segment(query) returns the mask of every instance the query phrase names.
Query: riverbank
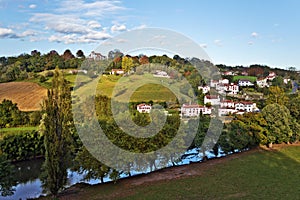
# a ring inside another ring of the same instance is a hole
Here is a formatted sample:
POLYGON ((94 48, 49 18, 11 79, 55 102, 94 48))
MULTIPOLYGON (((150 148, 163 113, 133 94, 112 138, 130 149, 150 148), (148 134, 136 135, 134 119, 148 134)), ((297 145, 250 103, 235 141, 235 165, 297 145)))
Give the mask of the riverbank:
MULTIPOLYGON (((271 199, 283 199, 281 198, 295 199, 299 197, 300 193, 297 186, 300 184, 300 174, 299 170, 300 162, 300 144, 294 145, 275 145, 271 150, 264 148, 258 148, 248 151, 234 154, 200 163, 193 163, 189 165, 179 166, 163 169, 147 174, 121 179, 115 184, 111 182, 97 185, 79 184, 73 186, 59 195, 59 199, 63 200, 68 199, 148 199, 252 199, 256 199, 260 198, 271 199)), ((43 197, 42 199, 52 199, 49 197, 43 197)))

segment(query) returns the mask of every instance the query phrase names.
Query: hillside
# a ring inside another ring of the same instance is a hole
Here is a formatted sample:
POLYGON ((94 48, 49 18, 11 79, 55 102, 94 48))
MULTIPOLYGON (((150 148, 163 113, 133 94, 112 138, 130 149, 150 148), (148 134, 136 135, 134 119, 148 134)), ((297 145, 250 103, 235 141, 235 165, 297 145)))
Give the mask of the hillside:
POLYGON ((2 102, 3 99, 7 99, 11 100, 18 105, 19 109, 23 111, 31 111, 40 110, 41 108, 40 106, 42 102, 43 98, 45 98, 47 94, 47 90, 44 88, 35 83, 27 82, 10 82, 8 83, 1 83, 0 86, 0 101, 2 102))

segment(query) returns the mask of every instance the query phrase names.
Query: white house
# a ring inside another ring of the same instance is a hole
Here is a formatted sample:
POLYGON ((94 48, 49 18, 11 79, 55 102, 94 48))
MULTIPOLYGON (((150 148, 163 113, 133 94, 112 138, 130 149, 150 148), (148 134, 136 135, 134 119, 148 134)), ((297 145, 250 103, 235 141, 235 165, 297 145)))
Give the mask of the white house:
POLYGON ((138 112, 143 113, 150 113, 150 112, 152 108, 152 106, 150 105, 144 104, 140 104, 136 106, 138 107, 137 108, 138 112))
POLYGON ((269 87, 268 80, 267 78, 260 78, 262 79, 257 79, 256 84, 257 82, 258 87, 264 88, 265 87, 269 87))
POLYGON ((219 96, 215 95, 206 95, 204 98, 204 104, 206 104, 210 103, 212 105, 218 105, 220 104, 220 100, 219 96))
POLYGON ((201 113, 205 115, 210 115, 212 111, 212 108, 210 107, 203 106, 196 104, 183 104, 181 108, 181 116, 184 117, 182 116, 189 117, 196 117, 200 115, 200 113, 201 113))
POLYGON ((125 73, 123 69, 112 69, 111 72, 111 74, 117 75, 121 75, 125 73))
POLYGON ((224 87, 225 92, 227 92, 229 94, 238 94, 239 92, 239 85, 237 85, 233 83, 229 84, 225 84, 224 87))
POLYGON ((254 86, 254 85, 251 81, 243 79, 241 79, 238 81, 238 85, 241 87, 254 86))
POLYGON ((272 81, 275 77, 276 79, 276 74, 274 72, 270 72, 267 78, 266 79, 270 81, 272 81))
POLYGON ((216 87, 219 83, 219 81, 217 80, 211 80, 210 83, 210 87, 212 88, 216 88, 216 87))
POLYGON ((166 73, 168 72, 157 70, 153 76, 156 77, 169 78, 171 77, 166 73))
POLYGON ((202 90, 203 95, 204 94, 206 94, 210 91, 210 87, 208 86, 198 86, 198 90, 202 90))
POLYGON ((100 53, 96 53, 95 51, 92 51, 88 57, 89 59, 98 60, 98 61, 101 60, 105 60, 106 58, 106 56, 104 56, 100 53))
POLYGON ((235 104, 235 109, 238 111, 251 112, 258 111, 258 109, 256 105, 256 103, 245 101, 241 102, 239 102, 235 104))
POLYGON ((219 79, 219 84, 229 84, 229 80, 227 79, 221 79, 220 81, 219 79))
POLYGON ((285 79, 282 81, 286 84, 287 84, 292 80, 290 79, 285 79))

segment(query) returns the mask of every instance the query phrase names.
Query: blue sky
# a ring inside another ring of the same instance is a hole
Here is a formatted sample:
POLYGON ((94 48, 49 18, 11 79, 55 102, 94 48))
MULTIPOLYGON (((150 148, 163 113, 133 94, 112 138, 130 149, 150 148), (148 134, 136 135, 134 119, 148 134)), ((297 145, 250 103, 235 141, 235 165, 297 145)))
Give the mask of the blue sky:
POLYGON ((114 1, 70 0, 0 0, 0 56, 18 55, 22 53, 28 53, 32 50, 36 49, 44 53, 54 49, 61 53, 66 49, 70 49, 74 54, 80 48, 87 54, 98 47, 100 43, 123 32, 138 28, 149 27, 167 28, 185 35, 201 45, 215 64, 241 65, 260 64, 283 68, 293 66, 300 69, 299 43, 300 33, 300 1, 294 0, 205 0, 119 0, 114 1))

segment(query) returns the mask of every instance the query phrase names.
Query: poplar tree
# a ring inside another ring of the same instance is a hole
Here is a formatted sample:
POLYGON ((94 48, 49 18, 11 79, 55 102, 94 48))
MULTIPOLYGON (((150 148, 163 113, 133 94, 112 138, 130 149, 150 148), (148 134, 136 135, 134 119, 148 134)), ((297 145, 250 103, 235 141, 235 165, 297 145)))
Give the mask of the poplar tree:
POLYGON ((46 176, 42 178, 44 188, 56 197, 58 193, 65 185, 67 181, 67 170, 70 162, 71 142, 71 136, 73 128, 73 123, 71 109, 71 96, 70 89, 68 85, 61 72, 56 68, 52 82, 52 88, 48 92, 47 98, 44 102, 43 107, 44 112, 40 127, 40 131, 44 134, 45 156, 45 161, 43 167, 44 176, 46 176))

